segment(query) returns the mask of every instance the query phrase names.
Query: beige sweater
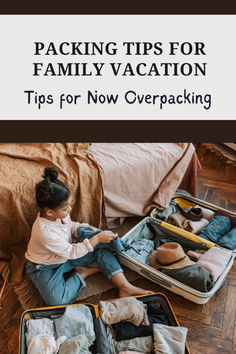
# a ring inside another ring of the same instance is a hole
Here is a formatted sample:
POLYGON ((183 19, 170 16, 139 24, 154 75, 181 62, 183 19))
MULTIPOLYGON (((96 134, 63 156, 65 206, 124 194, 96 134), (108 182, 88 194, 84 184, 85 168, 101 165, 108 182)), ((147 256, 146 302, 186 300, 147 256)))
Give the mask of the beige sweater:
POLYGON ((52 264, 60 264, 65 262, 69 259, 74 259, 79 258, 85 255, 89 252, 93 251, 93 248, 87 238, 82 242, 72 243, 72 235, 76 235, 77 228, 80 226, 90 226, 87 224, 82 224, 72 221, 69 214, 63 221, 59 219, 52 221, 38 215, 32 227, 31 236, 25 256, 29 260, 34 263, 47 265, 52 264))

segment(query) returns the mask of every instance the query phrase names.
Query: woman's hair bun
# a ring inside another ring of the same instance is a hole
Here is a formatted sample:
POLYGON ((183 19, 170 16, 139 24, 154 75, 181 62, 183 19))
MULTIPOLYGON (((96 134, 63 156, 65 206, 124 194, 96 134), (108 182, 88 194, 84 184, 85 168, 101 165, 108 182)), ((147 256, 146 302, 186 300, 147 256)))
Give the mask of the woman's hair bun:
POLYGON ((58 176, 58 172, 56 168, 52 167, 46 167, 44 170, 44 175, 42 177, 46 179, 47 178, 49 178, 51 182, 55 182, 57 180, 58 176))

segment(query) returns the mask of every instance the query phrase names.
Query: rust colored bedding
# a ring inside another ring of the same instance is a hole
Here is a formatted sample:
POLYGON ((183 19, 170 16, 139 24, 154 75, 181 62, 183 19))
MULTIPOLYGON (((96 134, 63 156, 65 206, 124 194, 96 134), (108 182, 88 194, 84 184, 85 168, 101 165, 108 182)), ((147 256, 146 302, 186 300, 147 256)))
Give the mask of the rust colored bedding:
POLYGON ((11 281, 19 281, 22 277, 25 260, 24 255, 30 235, 31 227, 38 211, 36 206, 34 189, 37 182, 41 180, 44 168, 48 166, 53 166, 57 168, 59 172, 59 178, 68 184, 72 192, 72 220, 83 222, 87 222, 96 227, 102 228, 106 228, 104 209, 103 186, 103 172, 91 154, 87 150, 89 144, 73 143, 10 143, 6 144, 0 143, 0 269, 2 269, 7 262, 10 266, 11 272, 11 281))

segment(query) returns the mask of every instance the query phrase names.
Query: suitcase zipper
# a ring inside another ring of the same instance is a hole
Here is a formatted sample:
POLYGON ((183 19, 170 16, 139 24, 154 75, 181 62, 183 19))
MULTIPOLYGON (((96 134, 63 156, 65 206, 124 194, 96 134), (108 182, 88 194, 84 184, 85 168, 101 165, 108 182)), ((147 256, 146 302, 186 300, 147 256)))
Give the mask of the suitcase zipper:
POLYGON ((140 269, 141 273, 142 273, 146 276, 153 280, 154 281, 164 285, 165 286, 169 287, 170 289, 172 286, 173 285, 165 280, 158 278, 160 277, 155 276, 154 277, 151 273, 144 269, 140 269))

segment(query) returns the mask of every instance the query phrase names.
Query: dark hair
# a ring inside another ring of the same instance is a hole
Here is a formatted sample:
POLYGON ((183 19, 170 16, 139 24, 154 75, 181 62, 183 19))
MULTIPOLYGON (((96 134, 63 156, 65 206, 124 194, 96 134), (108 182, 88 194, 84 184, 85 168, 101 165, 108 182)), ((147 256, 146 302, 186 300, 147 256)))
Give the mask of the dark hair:
POLYGON ((44 169, 43 180, 36 184, 35 191, 36 189, 36 202, 40 209, 42 209, 46 207, 50 209, 55 209, 60 206, 63 202, 67 201, 70 195, 70 191, 68 186, 58 179, 58 172, 56 168, 52 167, 47 167, 44 169))

